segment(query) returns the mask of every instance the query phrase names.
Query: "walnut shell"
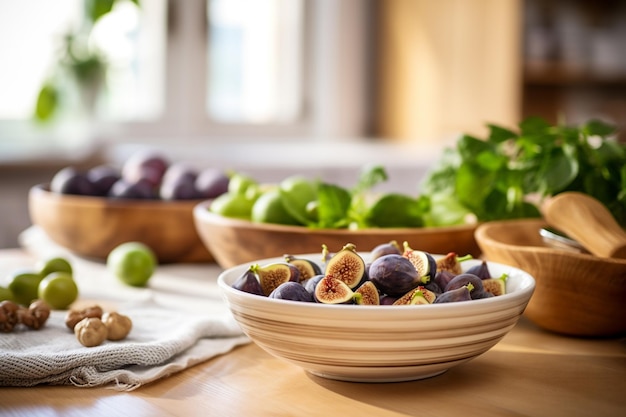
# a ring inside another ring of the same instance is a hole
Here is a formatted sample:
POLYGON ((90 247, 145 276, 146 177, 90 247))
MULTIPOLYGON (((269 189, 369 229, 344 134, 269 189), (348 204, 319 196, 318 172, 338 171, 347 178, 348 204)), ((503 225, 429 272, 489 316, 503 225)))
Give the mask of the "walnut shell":
POLYGON ((103 314, 103 311, 101 307, 97 305, 80 310, 69 310, 65 318, 65 323, 67 327, 71 330, 73 330, 78 322, 85 318, 92 317, 101 318, 103 314))
POLYGON ((100 345, 107 337, 108 331, 101 319, 94 317, 87 317, 78 322, 74 328, 74 332, 78 341, 83 345, 87 347, 92 347, 100 345))
POLYGON ((132 327, 132 323, 131 319, 127 316, 120 314, 116 312, 108 312, 103 315, 102 320, 108 330, 108 334, 107 338, 110 340, 115 341, 124 339, 128 334, 132 327))

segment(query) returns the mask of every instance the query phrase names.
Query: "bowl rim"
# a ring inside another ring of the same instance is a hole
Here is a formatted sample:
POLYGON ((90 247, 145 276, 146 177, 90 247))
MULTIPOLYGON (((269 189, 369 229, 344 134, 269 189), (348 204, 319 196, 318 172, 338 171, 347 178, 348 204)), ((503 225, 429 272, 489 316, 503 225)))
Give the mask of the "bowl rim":
MULTIPOLYGON (((505 305, 510 302, 525 300, 529 301, 536 287, 536 280, 530 273, 514 266, 491 261, 487 261, 489 265, 496 265, 501 268, 506 268, 516 273, 522 281, 518 290, 495 297, 473 300, 466 302, 422 305, 400 306, 387 305, 383 306, 375 305, 365 305, 335 304, 331 305, 312 302, 302 302, 289 300, 273 299, 267 297, 247 293, 233 288, 227 280, 227 276, 237 277, 236 273, 242 274, 250 265, 256 263, 261 264, 283 260, 283 257, 273 257, 242 264, 223 270, 218 276, 217 283, 224 297, 228 298, 229 294, 236 297, 256 303, 263 303, 268 305, 287 306, 292 306, 302 312, 310 311, 312 315, 322 309, 326 311, 335 311, 345 313, 346 310, 353 311, 387 311, 391 314, 397 315, 411 311, 430 311, 437 312, 461 309, 465 312, 479 311, 492 306, 505 305)), ((312 257, 320 255, 313 253, 311 254, 295 254, 296 257, 312 257)), ((474 265, 483 261, 479 259, 465 261, 474 265)), ((364 256, 370 252, 358 252, 364 256)), ((434 254, 436 258, 444 255, 434 254)))
POLYGON ((173 200, 151 199, 139 199, 129 198, 119 199, 102 196, 54 193, 50 189, 50 182, 45 183, 41 183, 31 186, 29 193, 29 198, 45 198, 49 200, 57 200, 66 204, 73 204, 87 206, 101 206, 105 204, 112 207, 145 207, 149 208, 164 207, 187 207, 191 209, 200 202, 208 200, 206 199, 173 200))
POLYGON ((263 223, 253 222, 249 220, 224 216, 210 211, 208 208, 213 200, 209 199, 197 203, 194 208, 194 215, 197 219, 206 224, 218 224, 233 228, 253 228, 259 230, 265 231, 314 234, 370 234, 374 235, 379 234, 383 235, 394 234, 405 234, 418 232, 423 234, 465 231, 472 231, 476 229, 479 223, 447 226, 435 226, 392 228, 378 228, 356 229, 356 230, 344 228, 340 229, 320 228, 314 228, 305 226, 287 225, 272 223, 263 223))
POLYGON ((531 227, 528 225, 549 225, 544 219, 538 218, 529 218, 525 219, 517 219, 493 221, 483 223, 478 226, 474 233, 476 241, 483 251, 482 246, 487 247, 496 247, 503 250, 546 255, 551 256, 557 256, 575 261, 585 260, 586 261, 607 263, 626 267, 626 259, 600 257, 592 254, 577 253, 551 248, 546 246, 516 245, 503 242, 492 237, 488 232, 495 227, 507 226, 520 227, 531 227))

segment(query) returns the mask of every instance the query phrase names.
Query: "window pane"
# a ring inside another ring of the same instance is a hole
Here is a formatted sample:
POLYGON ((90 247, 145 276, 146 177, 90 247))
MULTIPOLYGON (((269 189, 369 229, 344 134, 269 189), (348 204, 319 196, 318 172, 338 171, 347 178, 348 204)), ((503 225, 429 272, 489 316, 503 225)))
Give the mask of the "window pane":
POLYGON ((41 85, 50 72, 50 63, 65 31, 78 22, 82 8, 82 0, 59 0, 55 1, 39 0, 27 0, 23 1, 0 1, 0 55, 3 59, 0 68, 0 119, 15 120, 32 118, 36 98, 41 85))
POLYGON ((142 1, 140 10, 130 2, 118 2, 114 10, 97 22, 93 32, 94 43, 105 52, 110 64, 107 83, 105 116, 112 119, 122 121, 155 119, 161 115, 164 105, 165 52, 166 37, 166 0, 142 1))
MULTIPOLYGON (((106 88, 98 101, 99 114, 102 118, 117 120, 132 120, 156 118, 162 112, 164 100, 165 16, 166 0, 152 0, 141 3, 141 9, 137 9, 131 2, 117 2, 113 11, 98 20, 88 40, 89 44, 103 51, 109 64, 106 88)), ((3 58, 3 63, 0 67, 0 120, 28 121, 32 119, 38 92, 44 81, 58 73, 57 61, 64 48, 64 36, 78 29, 83 20, 84 0, 26 0, 0 2, 0 54, 3 58)), ((76 94, 64 79, 61 93, 67 96, 62 103, 76 105, 76 94)))
POLYGON ((226 123, 286 123, 296 121, 301 115, 303 98, 302 88, 303 4, 303 0, 208 0, 209 37, 207 105, 210 119, 226 123))

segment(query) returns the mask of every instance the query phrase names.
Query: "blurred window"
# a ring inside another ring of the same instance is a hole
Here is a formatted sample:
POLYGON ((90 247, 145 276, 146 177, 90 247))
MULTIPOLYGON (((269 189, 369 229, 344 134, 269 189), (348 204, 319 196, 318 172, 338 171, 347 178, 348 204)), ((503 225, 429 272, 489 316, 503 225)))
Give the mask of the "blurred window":
POLYGON ((208 0, 208 38, 207 105, 209 117, 217 122, 258 123, 279 123, 292 122, 299 117, 302 106, 302 84, 303 0, 208 0))
MULTIPOLYGON (((150 140, 187 137, 191 140, 220 140, 226 135, 242 138, 298 138, 328 136, 334 132, 350 137, 360 133, 363 124, 361 108, 365 106, 363 82, 365 41, 360 38, 365 29, 367 2, 353 0, 344 2, 293 0, 139 0, 139 8, 130 0, 115 0, 112 11, 97 20, 85 45, 103 52, 108 64, 106 87, 93 103, 99 133, 112 140, 150 140)), ((0 152, 29 139, 34 143, 45 140, 71 141, 72 135, 58 126, 89 126, 85 121, 88 99, 65 80, 61 104, 65 110, 51 127, 34 123, 37 96, 44 83, 55 76, 55 65, 65 45, 65 36, 85 24, 85 3, 97 0, 23 0, 0 2, 0 152)), ((85 136, 79 128, 75 137, 85 136)))
MULTIPOLYGON (((163 110, 164 95, 165 11, 166 0, 144 0, 140 10, 129 1, 117 1, 113 10, 96 22, 88 43, 104 53, 109 64, 107 87, 101 105, 105 108, 102 112, 103 117, 115 120, 156 119, 163 110)), ((32 120, 39 90, 47 79, 59 76, 57 62, 65 47, 64 38, 83 23, 83 0, 27 0, 18 2, 8 1, 0 2, 0 50, 4 63, 0 68, 0 120, 32 120)))

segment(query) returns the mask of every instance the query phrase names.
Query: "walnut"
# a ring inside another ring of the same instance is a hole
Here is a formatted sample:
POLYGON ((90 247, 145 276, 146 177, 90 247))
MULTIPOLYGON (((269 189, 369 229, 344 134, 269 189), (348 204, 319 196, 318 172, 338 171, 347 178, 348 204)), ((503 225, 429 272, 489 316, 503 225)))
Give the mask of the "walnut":
POLYGON ((103 314, 103 311, 101 307, 97 305, 92 306, 81 310, 70 310, 67 314, 65 320, 65 324, 70 330, 74 330, 76 324, 85 318, 101 318, 103 314))
POLYGON ((50 307, 44 300, 35 300, 28 308, 22 307, 18 310, 18 317, 20 322, 30 328, 37 330, 44 326, 50 314, 50 307))
POLYGON ((86 317, 77 323, 74 328, 74 332, 78 341, 83 345, 87 347, 92 347, 100 345, 107 337, 107 328, 101 320, 100 318, 92 317, 86 317))
POLYGON ((120 314, 116 312, 108 312, 103 315, 102 320, 108 330, 108 340, 116 341, 123 339, 127 336, 130 331, 132 327, 132 323, 131 319, 127 316, 120 314))
POLYGON ((19 319, 18 314, 19 306, 15 302, 8 300, 0 302, 0 331, 7 333, 13 331, 14 327, 19 323, 19 319))

